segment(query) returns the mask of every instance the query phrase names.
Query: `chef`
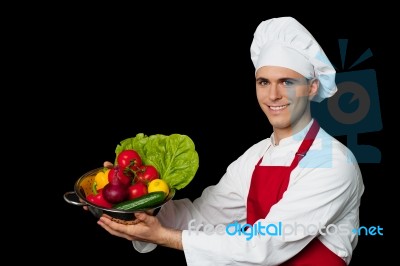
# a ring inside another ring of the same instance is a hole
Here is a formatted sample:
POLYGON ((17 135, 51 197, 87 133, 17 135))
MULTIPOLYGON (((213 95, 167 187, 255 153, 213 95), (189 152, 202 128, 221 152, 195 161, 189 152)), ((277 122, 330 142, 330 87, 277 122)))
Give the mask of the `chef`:
POLYGON ((122 225, 103 217, 97 222, 111 234, 131 240, 135 249, 140 252, 150 252, 158 245, 183 250, 188 265, 313 265, 336 266, 349 264, 358 239, 352 230, 359 227, 359 209, 364 187, 359 167, 351 151, 321 128, 311 114, 310 101, 321 101, 335 94, 337 90, 334 69, 321 47, 309 32, 293 17, 281 17, 262 21, 257 28, 250 49, 252 61, 255 67, 256 95, 260 106, 273 128, 273 134, 252 146, 227 167, 226 172, 217 184, 206 188, 200 197, 192 201, 184 199, 170 201, 162 207, 157 215, 137 214, 139 223, 135 225, 122 225))

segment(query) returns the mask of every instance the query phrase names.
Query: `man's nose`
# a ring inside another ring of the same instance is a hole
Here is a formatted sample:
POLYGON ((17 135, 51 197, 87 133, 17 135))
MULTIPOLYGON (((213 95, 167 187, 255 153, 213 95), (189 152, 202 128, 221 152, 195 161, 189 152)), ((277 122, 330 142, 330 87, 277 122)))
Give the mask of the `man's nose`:
POLYGON ((269 93, 269 98, 272 100, 276 100, 281 98, 282 97, 281 94, 281 89, 279 85, 280 84, 274 83, 273 82, 270 86, 269 93))

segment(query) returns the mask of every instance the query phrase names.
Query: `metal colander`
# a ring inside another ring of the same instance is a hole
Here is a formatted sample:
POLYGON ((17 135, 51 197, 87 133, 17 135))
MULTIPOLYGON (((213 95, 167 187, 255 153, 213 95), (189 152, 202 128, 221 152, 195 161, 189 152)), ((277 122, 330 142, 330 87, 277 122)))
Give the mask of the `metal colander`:
POLYGON ((176 190, 174 189, 170 189, 170 193, 162 203, 158 205, 151 208, 139 210, 131 211, 127 211, 101 207, 93 204, 86 199, 86 196, 92 193, 92 186, 95 179, 96 174, 104 169, 103 167, 100 167, 87 172, 80 177, 75 183, 74 187, 74 191, 71 191, 64 193, 64 199, 67 203, 78 206, 87 206, 89 210, 95 217, 99 218, 103 215, 109 216, 113 220, 125 224, 133 224, 136 218, 134 214, 136 212, 146 212, 152 215, 159 208, 174 197, 176 190))

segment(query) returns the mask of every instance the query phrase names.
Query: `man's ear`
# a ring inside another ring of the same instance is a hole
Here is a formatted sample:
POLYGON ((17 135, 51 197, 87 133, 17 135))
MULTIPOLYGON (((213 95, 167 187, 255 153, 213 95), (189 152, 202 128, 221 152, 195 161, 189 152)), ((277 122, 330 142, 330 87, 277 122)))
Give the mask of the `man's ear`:
POLYGON ((309 97, 310 101, 315 95, 317 95, 319 87, 319 80, 316 78, 315 78, 310 81, 309 90, 309 97))

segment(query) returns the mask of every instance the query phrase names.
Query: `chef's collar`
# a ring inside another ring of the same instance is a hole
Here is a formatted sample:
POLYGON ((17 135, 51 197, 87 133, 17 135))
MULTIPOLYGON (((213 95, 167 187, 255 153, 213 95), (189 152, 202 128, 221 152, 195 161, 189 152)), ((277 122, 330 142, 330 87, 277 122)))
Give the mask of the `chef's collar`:
POLYGON ((272 146, 276 147, 279 146, 279 147, 282 146, 290 145, 294 143, 301 142, 303 141, 311 126, 314 120, 315 119, 311 119, 311 121, 300 131, 288 137, 284 138, 280 140, 278 145, 275 144, 275 140, 274 133, 272 133, 270 138, 271 140, 272 146))

